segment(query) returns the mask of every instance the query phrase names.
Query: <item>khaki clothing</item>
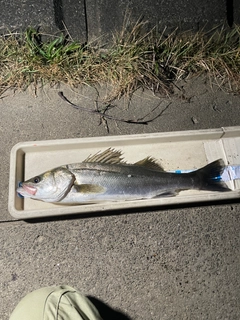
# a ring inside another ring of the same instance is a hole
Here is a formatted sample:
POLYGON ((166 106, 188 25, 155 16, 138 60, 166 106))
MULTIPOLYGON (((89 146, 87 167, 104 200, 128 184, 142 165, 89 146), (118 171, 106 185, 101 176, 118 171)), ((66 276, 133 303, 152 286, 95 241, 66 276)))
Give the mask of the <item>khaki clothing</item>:
POLYGON ((18 320, 22 319, 27 320, 102 320, 97 310, 90 300, 79 292, 70 286, 63 285, 61 286, 51 287, 47 287, 39 289, 28 294, 21 300, 11 315, 9 320, 18 320))

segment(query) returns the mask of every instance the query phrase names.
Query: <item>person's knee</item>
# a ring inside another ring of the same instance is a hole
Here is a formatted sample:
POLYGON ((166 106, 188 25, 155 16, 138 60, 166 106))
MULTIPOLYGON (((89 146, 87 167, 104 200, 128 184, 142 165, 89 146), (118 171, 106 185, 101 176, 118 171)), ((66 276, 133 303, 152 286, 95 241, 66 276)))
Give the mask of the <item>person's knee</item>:
POLYGON ((17 320, 21 319, 28 320, 43 320, 47 315, 49 319, 76 320, 88 319, 93 320, 102 320, 97 310, 90 300, 75 289, 69 286, 63 285, 64 286, 47 287, 39 289, 28 294, 21 300, 12 313, 9 320, 17 320), (57 314, 57 318, 55 317, 57 314))

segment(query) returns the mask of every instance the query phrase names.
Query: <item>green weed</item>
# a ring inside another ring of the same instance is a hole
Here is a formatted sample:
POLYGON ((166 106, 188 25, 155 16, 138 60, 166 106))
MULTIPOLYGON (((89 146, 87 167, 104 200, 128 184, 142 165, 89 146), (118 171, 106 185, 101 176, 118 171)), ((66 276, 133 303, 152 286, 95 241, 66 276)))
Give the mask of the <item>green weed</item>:
POLYGON ((171 92, 171 84, 178 79, 184 78, 191 74, 205 74, 213 77, 220 86, 227 85, 230 90, 240 91, 240 26, 235 26, 229 31, 223 28, 206 33, 202 32, 193 33, 189 32, 180 33, 176 30, 168 35, 166 29, 159 35, 154 29, 146 33, 146 22, 138 21, 129 29, 126 23, 119 34, 114 34, 112 43, 105 48, 100 45, 92 44, 82 44, 76 41, 72 41, 62 34, 58 36, 47 36, 32 28, 28 28, 25 33, 4 35, 0 37, 0 93, 10 87, 26 88, 29 84, 33 83, 37 86, 39 82, 51 84, 61 82, 74 86, 85 84, 93 85, 106 83, 110 83, 114 89, 111 93, 111 98, 119 97, 124 94, 130 95, 139 85, 165 94, 171 92))

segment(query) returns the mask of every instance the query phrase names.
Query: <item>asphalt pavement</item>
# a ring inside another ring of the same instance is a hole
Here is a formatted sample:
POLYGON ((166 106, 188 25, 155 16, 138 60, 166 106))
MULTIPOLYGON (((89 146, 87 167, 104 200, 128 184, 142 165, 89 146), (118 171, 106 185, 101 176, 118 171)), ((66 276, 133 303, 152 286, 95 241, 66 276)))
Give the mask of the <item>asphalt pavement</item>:
POLYGON ((0 100, 1 163, 0 200, 0 235, 1 243, 0 266, 0 320, 6 320, 20 299, 29 292, 44 286, 59 284, 71 285, 92 298, 99 305, 106 319, 158 320, 193 319, 239 319, 240 301, 240 205, 238 200, 225 202, 147 209, 138 209, 104 213, 81 217, 80 215, 38 220, 24 221, 14 220, 8 211, 9 166, 11 149, 17 142, 131 134, 205 129, 240 125, 240 96, 223 90, 203 79, 193 79, 179 83, 171 97, 163 97, 148 90, 138 89, 130 98, 124 97, 111 102, 114 107, 107 113, 125 119, 140 119, 151 120, 148 125, 126 123, 108 119, 107 121, 93 113, 75 109, 60 98, 57 92, 62 91, 74 104, 94 110, 103 110, 109 105, 106 99, 110 89, 106 86, 97 89, 86 86, 75 90, 65 86, 29 88, 25 91, 9 90, 3 93, 0 100))

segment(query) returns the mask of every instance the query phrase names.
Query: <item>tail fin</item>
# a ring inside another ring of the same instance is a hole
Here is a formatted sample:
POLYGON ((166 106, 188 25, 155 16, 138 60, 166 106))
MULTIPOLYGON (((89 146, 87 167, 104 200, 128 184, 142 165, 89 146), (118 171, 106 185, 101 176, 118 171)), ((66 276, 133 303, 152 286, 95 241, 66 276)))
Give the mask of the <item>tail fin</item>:
POLYGON ((199 169, 194 172, 197 176, 200 184, 199 189, 203 190, 220 191, 229 191, 232 189, 229 189, 225 183, 225 182, 221 181, 221 176, 224 170, 225 166, 225 165, 222 159, 219 159, 209 164, 204 167, 199 169))

